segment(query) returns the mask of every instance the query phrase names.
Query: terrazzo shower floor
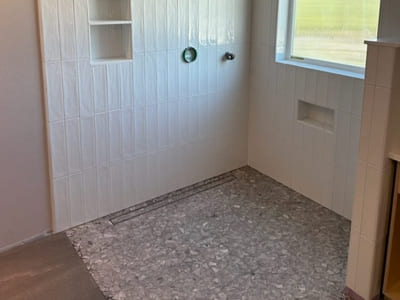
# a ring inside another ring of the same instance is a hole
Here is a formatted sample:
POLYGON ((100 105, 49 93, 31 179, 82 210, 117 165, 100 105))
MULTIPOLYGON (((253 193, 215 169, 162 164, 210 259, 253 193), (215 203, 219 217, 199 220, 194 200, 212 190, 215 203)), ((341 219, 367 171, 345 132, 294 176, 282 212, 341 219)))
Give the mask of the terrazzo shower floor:
MULTIPOLYGON (((188 194, 174 202, 169 200, 168 205, 158 205, 155 210, 148 210, 131 218, 119 219, 122 213, 92 222, 68 231, 69 237, 105 296, 111 299, 310 299, 342 299, 343 295, 350 230, 350 222, 299 194, 246 166, 223 177, 231 178, 195 194, 188 194), (110 222, 110 218, 122 220, 114 225, 110 222)), ((177 193, 167 199, 181 195, 177 193)), ((131 210, 123 212, 129 215, 131 210)))

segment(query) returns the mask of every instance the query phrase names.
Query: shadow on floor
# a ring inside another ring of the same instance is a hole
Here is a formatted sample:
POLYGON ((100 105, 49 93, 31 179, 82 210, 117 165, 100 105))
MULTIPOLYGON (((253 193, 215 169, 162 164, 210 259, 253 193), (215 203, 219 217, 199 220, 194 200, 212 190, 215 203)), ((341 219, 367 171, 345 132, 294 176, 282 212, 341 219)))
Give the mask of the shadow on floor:
POLYGON ((0 299, 15 300, 48 300, 90 300, 105 299, 81 260, 75 251, 66 235, 62 233, 45 238, 40 240, 14 249, 4 253, 0 254, 0 299))

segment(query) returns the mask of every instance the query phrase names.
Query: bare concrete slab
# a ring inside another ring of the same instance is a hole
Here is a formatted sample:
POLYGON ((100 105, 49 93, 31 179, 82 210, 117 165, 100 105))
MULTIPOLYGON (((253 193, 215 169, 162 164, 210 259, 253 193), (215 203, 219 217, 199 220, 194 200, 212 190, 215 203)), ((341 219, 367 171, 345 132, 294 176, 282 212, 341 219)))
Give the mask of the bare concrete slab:
POLYGON ((0 254, 0 299, 15 300, 78 300, 82 299, 89 300, 105 299, 104 297, 72 246, 70 241, 64 233, 48 237, 0 254))

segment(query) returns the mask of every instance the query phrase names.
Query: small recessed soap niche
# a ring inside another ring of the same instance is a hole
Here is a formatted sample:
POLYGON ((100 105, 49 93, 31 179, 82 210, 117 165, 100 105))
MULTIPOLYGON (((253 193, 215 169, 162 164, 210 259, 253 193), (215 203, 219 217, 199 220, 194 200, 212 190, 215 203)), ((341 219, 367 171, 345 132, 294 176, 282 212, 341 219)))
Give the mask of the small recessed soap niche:
POLYGON ((322 129, 331 133, 335 132, 335 110, 321 106, 303 101, 298 99, 298 106, 297 117, 298 121, 306 125, 322 129))
POLYGON ((92 64, 100 64, 132 60, 132 13, 131 0, 88 0, 89 10, 90 40, 90 52, 92 64))

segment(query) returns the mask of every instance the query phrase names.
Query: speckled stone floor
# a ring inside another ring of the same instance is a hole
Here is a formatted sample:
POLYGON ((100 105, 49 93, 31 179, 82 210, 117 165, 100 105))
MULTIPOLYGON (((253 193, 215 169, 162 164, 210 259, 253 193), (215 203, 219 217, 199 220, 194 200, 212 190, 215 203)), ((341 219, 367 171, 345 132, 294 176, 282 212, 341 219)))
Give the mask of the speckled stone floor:
POLYGON ((350 222, 310 200, 250 168, 246 167, 232 172, 236 179, 113 226, 109 216, 66 232, 105 296, 111 299, 305 299, 343 299, 347 255, 350 231, 350 222))

